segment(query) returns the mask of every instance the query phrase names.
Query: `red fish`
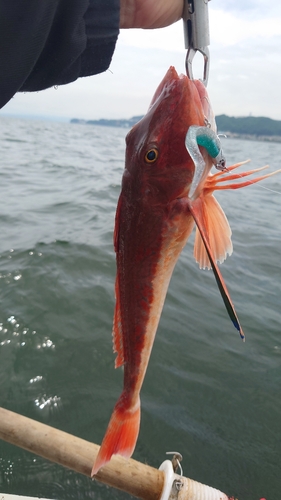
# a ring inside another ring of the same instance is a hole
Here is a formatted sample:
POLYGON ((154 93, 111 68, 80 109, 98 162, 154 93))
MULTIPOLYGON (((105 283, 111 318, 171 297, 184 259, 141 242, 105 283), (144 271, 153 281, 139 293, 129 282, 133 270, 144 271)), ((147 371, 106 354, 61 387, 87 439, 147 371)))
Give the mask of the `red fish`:
POLYGON ((123 391, 116 404, 92 471, 93 476, 117 453, 127 458, 133 454, 139 432, 140 418, 140 393, 169 283, 174 267, 196 222, 198 230, 195 242, 195 257, 201 267, 212 267, 227 310, 235 326, 243 338, 243 333, 229 295, 216 262, 222 262, 232 249, 230 228, 224 212, 212 194, 215 189, 235 189, 258 181, 266 176, 259 177, 245 182, 221 186, 221 181, 237 179, 248 175, 256 170, 236 175, 230 173, 238 164, 212 175, 210 171, 214 163, 205 148, 199 147, 205 163, 204 171, 193 187, 193 196, 188 196, 195 173, 195 165, 185 146, 186 135, 190 126, 204 126, 208 123, 214 130, 215 124, 206 91, 201 82, 189 80, 188 76, 180 75, 171 66, 156 91, 147 114, 127 135, 126 161, 121 193, 117 207, 114 240, 117 263, 117 273, 115 289, 116 297, 113 332, 114 350, 117 354, 115 368, 124 365, 124 384, 123 391))

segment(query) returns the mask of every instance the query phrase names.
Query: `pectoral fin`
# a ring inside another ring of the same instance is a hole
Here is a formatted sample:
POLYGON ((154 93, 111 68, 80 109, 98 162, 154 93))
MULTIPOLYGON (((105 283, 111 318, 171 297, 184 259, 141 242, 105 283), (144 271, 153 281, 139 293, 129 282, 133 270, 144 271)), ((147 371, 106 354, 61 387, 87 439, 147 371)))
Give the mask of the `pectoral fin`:
MULTIPOLYGON (((218 202, 212 194, 210 194, 201 199, 201 209, 202 215, 201 217, 204 221, 205 234, 208 234, 208 241, 215 261, 221 263, 226 259, 227 255, 231 255, 233 250, 231 239, 231 230, 227 219, 223 210, 218 202)), ((194 246, 194 257, 200 268, 211 268, 211 263, 203 241, 198 228, 197 227, 194 246)))
POLYGON ((188 206, 191 213, 194 219, 201 236, 213 270, 217 283, 219 289, 226 308, 230 318, 241 337, 244 341, 245 337, 242 329, 233 304, 229 294, 225 283, 217 264, 211 248, 210 243, 208 232, 208 227, 206 221, 206 216, 204 213, 203 201, 198 197, 195 201, 188 200, 188 206))

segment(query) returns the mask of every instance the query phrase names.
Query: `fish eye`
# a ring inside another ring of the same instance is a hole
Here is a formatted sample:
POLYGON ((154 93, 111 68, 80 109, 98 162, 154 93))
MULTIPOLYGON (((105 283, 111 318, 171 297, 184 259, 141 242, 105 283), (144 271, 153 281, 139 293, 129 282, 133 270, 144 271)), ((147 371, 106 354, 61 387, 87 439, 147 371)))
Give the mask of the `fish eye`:
POLYGON ((153 163, 157 160, 159 152, 158 151, 156 148, 151 148, 153 149, 148 150, 145 155, 145 161, 148 163, 153 163))

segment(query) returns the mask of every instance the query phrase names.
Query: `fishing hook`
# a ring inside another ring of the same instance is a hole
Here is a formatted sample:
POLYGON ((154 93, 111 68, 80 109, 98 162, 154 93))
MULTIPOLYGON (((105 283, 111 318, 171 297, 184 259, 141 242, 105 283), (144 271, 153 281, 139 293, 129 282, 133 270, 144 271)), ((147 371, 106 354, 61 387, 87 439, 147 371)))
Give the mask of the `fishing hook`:
POLYGON ((194 57, 197 51, 201 53, 204 61, 203 76, 202 80, 206 88, 209 74, 210 56, 208 46, 210 43, 209 27, 208 4, 208 0, 185 0, 183 18, 185 47, 187 51, 185 66, 186 66, 186 74, 190 79, 194 79, 193 76, 192 65, 194 57))

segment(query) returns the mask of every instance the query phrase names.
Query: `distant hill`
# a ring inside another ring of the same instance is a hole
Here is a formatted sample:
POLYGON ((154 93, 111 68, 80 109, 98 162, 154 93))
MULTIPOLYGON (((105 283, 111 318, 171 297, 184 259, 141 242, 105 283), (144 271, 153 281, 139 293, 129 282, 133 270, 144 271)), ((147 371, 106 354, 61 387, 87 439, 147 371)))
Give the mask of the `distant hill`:
POLYGON ((219 132, 228 132, 240 134, 250 134, 258 136, 281 136, 281 121, 274 120, 266 117, 255 117, 251 116, 245 117, 230 117, 226 115, 220 115, 216 117, 216 121, 219 132))
MULTIPOLYGON (((281 141, 281 121, 275 120, 265 117, 255 117, 251 116, 245 117, 231 117, 223 114, 216 116, 217 127, 219 132, 228 134, 231 137, 243 137, 249 139, 272 140, 281 141)), ((130 128, 141 119, 143 115, 138 116, 134 116, 128 119, 110 119, 88 120, 72 119, 70 123, 82 123, 92 125, 108 126, 130 128)))
POLYGON ((143 118, 143 114, 139 116, 134 116, 128 119, 109 119, 89 120, 85 120, 77 119, 75 118, 70 120, 71 123, 82 123, 92 125, 108 126, 117 127, 130 128, 143 118))

